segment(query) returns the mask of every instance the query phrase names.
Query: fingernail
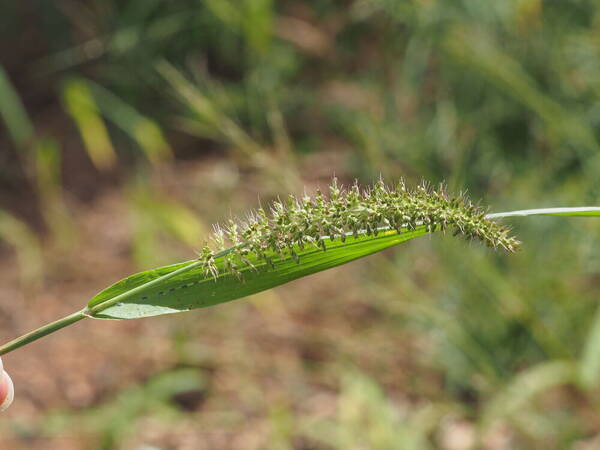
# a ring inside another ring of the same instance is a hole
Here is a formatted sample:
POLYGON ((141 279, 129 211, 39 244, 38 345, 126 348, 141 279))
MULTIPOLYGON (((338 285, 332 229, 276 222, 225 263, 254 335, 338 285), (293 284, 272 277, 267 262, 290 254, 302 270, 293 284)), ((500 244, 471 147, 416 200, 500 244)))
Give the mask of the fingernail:
POLYGON ((2 379, 0 382, 0 398, 5 398, 0 405, 0 411, 4 411, 6 409, 12 404, 14 397, 14 386, 12 380, 6 371, 2 371, 2 379))

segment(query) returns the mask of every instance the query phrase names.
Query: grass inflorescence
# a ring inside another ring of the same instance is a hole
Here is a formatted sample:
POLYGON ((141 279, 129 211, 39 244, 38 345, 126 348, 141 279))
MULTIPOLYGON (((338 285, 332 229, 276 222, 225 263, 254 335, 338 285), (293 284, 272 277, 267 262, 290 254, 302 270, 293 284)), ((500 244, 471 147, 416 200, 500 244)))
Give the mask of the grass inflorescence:
POLYGON ((223 256, 225 270, 241 278, 241 269, 252 265, 250 255, 272 266, 272 255, 288 255, 298 261, 298 252, 310 244, 326 251, 326 239, 345 241, 348 237, 375 236, 383 230, 394 230, 401 233, 423 227, 429 232, 452 230, 454 234, 481 241, 493 248, 502 248, 512 253, 521 243, 510 235, 510 229, 487 218, 484 210, 470 201, 465 195, 449 196, 443 186, 433 189, 424 183, 411 191, 402 180, 395 187, 390 187, 380 180, 371 187, 361 190, 356 183, 346 190, 334 178, 326 195, 319 189, 314 197, 305 194, 301 199, 290 195, 286 201, 277 201, 272 204, 268 213, 262 207, 251 213, 245 221, 230 220, 225 227, 216 226, 211 239, 213 245, 205 245, 200 253, 199 260, 203 262, 205 275, 216 277, 220 274, 214 259, 223 256), (227 243, 232 245, 226 249, 227 243))

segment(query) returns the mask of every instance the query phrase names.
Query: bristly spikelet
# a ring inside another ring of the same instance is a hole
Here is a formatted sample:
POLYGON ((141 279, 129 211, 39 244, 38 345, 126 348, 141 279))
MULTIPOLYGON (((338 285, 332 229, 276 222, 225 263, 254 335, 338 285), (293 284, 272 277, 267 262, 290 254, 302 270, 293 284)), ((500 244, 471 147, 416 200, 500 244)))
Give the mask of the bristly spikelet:
POLYGON ((241 269, 253 266, 249 257, 258 258, 273 267, 271 255, 288 256, 299 262, 298 249, 302 251, 306 245, 314 245, 326 251, 325 237, 344 242, 349 236, 355 238, 360 235, 375 236, 383 230, 396 230, 399 234, 423 226, 428 232, 452 230, 454 235, 460 234, 469 239, 477 239, 494 248, 502 248, 508 251, 515 251, 521 243, 509 235, 509 229, 487 218, 484 210, 476 206, 464 195, 450 198, 441 185, 437 190, 423 184, 410 191, 401 180, 394 188, 390 188, 381 180, 372 187, 362 192, 355 183, 349 190, 343 189, 334 177, 326 197, 319 189, 313 198, 305 195, 300 199, 290 196, 285 202, 279 201, 273 203, 268 214, 261 207, 242 223, 230 220, 225 230, 216 226, 212 237, 217 253, 206 246, 202 249, 199 260, 203 261, 205 275, 217 278, 218 272, 214 258, 223 256, 225 271, 241 279, 241 269), (225 239, 233 245, 229 250, 225 250, 225 239))

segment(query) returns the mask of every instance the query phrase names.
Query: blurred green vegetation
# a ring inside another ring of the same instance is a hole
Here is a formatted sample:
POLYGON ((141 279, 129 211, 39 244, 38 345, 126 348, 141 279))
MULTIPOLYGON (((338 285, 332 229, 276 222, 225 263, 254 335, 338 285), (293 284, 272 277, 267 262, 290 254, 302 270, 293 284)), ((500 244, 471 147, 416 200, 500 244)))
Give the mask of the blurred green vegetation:
MULTIPOLYGON (((106 0, 42 2, 3 2, 0 11, 0 254, 6 262, 17 256, 20 288, 29 297, 51 285, 67 260, 84 265, 81 247, 90 245, 81 217, 88 211, 103 211, 102 197, 113 192, 121 209, 98 229, 129 227, 126 251, 116 254, 131 270, 186 259, 199 248, 211 222, 242 214, 262 201, 325 183, 333 176, 370 183, 374 178, 443 181, 498 211, 520 208, 600 204, 600 38, 600 6, 594 1, 507 0, 502 2, 421 0, 288 1, 256 0, 106 0)), ((190 439, 190 448, 372 449, 595 448, 600 440, 600 238, 598 221, 538 218, 512 223, 525 248, 516 255, 506 256, 447 237, 422 238, 399 249, 243 302, 162 321, 174 358, 162 366, 166 373, 134 387, 114 383, 81 410, 65 401, 32 402, 6 421, 7 448, 48 448, 62 432, 80 432, 81 448, 185 448, 179 439, 190 439), (178 372, 183 365, 217 380, 202 387, 206 401, 185 409, 175 401, 179 384, 187 386, 196 372, 178 372), (177 381, 165 389, 161 376, 177 381)), ((9 318, 12 290, 0 288, 0 304, 9 318)), ((112 283, 115 275, 98 270, 96 282, 112 283)), ((17 389, 29 380, 16 378, 17 389)))

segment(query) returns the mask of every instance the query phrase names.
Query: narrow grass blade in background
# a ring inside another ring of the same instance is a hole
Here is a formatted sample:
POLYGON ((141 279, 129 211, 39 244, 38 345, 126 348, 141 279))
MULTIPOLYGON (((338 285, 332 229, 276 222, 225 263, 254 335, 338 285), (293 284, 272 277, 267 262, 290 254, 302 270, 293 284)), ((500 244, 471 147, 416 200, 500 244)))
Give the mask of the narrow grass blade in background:
POLYGON ((86 84, 89 88, 97 104, 99 109, 104 116, 127 134, 137 143, 152 164, 157 164, 164 160, 172 157, 172 151, 163 134, 159 126, 154 121, 138 112, 135 108, 126 103, 117 96, 105 88, 97 84, 87 80, 78 80, 86 84))
POLYGON ((600 306, 599 306, 594 317, 593 321, 583 348, 583 353, 579 361, 579 383, 581 387, 589 391, 597 388, 600 377, 600 306))
POLYGON ((233 32, 244 35, 245 40, 250 48, 259 54, 263 54, 267 51, 272 38, 273 26, 273 0, 267 0, 234 1, 230 0, 207 0, 205 4, 212 14, 226 26, 230 28, 233 32))
POLYGON ((67 110, 77 125, 89 156, 95 166, 102 171, 113 167, 116 162, 116 155, 104 122, 99 114, 98 108, 95 102, 89 87, 84 83, 77 79, 72 79, 65 82, 62 93, 65 106, 67 110))
POLYGON ((69 211, 64 199, 61 172, 61 149, 57 141, 50 138, 37 138, 33 146, 33 152, 35 159, 35 179, 37 190, 40 200, 40 205, 44 219, 59 247, 64 249, 71 248, 77 238, 77 229, 71 218, 69 211))
POLYGON ((233 120, 222 111, 218 104, 199 88, 186 79, 178 70, 165 61, 161 61, 156 66, 157 71, 167 82, 190 110, 194 113, 199 121, 203 122, 218 133, 222 139, 234 147, 234 151, 238 152, 242 157, 251 161, 259 167, 265 165, 266 156, 263 148, 256 142, 233 120))
POLYGON ((0 65, 0 114, 13 141, 19 147, 26 145, 29 140, 33 137, 34 132, 34 128, 20 99, 18 94, 9 79, 4 69, 0 65))
POLYGON ((22 282, 24 287, 36 287, 41 284, 43 277, 43 257, 40 242, 35 232, 24 222, 7 212, 0 209, 0 242, 4 241, 11 245, 15 250, 20 270, 22 282))
POLYGON ((254 167, 268 174, 268 178, 287 190, 294 190, 298 188, 299 182, 297 174, 289 160, 290 155, 286 153, 284 158, 271 152, 269 147, 256 140, 238 124, 234 117, 230 116, 224 109, 212 91, 191 82, 185 76, 166 61, 161 61, 155 65, 157 72, 165 79, 192 117, 178 121, 186 132, 218 140, 228 145, 232 154, 240 165, 254 167))

